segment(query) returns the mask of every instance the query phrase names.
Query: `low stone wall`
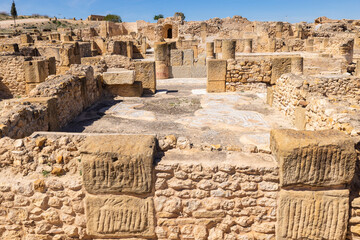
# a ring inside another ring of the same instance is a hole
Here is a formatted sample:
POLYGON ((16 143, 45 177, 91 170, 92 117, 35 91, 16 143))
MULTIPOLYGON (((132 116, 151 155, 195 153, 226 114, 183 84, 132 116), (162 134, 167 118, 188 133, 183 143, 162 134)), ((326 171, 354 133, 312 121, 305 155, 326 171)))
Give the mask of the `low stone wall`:
MULTIPOLYGON (((7 136, 13 138, 22 138, 30 135, 35 131, 44 131, 49 130, 49 126, 50 118, 48 109, 49 105, 47 100, 35 102, 30 102, 33 100, 23 100, 23 102, 16 101, 14 105, 11 106, 11 104, 3 107, 0 116, 0 137, 7 136)), ((5 106, 10 103, 4 103, 5 106)))
MULTIPOLYGON (((155 230, 159 239, 271 239, 275 237, 276 211, 276 203, 279 177, 276 165, 265 166, 261 164, 262 157, 256 154, 246 156, 238 156, 237 163, 224 160, 219 162, 206 160, 206 156, 202 159, 193 163, 188 163, 180 159, 171 161, 163 160, 155 167, 156 174, 155 191, 154 201, 158 226, 155 230), (258 166, 244 164, 241 160, 252 157, 258 166)), ((275 163, 269 155, 267 161, 275 163)))
POLYGON ((272 87, 270 93, 273 97, 272 105, 282 111, 285 115, 290 117, 297 127, 300 121, 303 129, 314 130, 328 129, 331 128, 340 130, 350 134, 356 135, 360 133, 360 126, 358 122, 359 104, 359 79, 355 77, 343 76, 342 75, 331 77, 314 77, 301 75, 285 74, 277 80, 276 85, 272 87))
POLYGON ((24 65, 25 57, 23 56, 12 55, 2 54, 0 57, 0 98, 10 98, 20 96, 24 96, 26 93, 26 86, 24 69, 24 65))
POLYGON ((356 141, 345 134, 334 131, 311 132, 288 130, 274 130, 271 134, 271 147, 273 155, 268 154, 216 151, 185 150, 175 149, 156 155, 156 141, 155 136, 53 133, 35 133, 33 137, 15 140, 8 138, 0 138, 0 161, 1 171, 0 186, 1 196, 0 211, 0 237, 5 240, 16 239, 158 239, 203 239, 217 240, 224 239, 312 239, 318 238, 344 240, 349 226, 349 233, 358 234, 356 214, 358 206, 357 199, 350 198, 358 189, 348 190, 355 173, 356 154, 355 147, 356 141))
POLYGON ((30 92, 30 97, 47 97, 56 98, 56 107, 58 124, 60 128, 64 126, 73 119, 85 109, 95 102, 100 97, 101 91, 101 87, 96 78, 95 80, 93 70, 91 66, 73 65, 67 73, 67 75, 61 75, 51 76, 44 82, 40 84, 30 92))
POLYGON ((270 83, 271 81, 272 67, 272 63, 270 59, 263 60, 249 59, 243 58, 245 59, 228 60, 227 69, 226 79, 227 85, 227 91, 239 91, 242 87, 242 85, 257 83, 270 83))

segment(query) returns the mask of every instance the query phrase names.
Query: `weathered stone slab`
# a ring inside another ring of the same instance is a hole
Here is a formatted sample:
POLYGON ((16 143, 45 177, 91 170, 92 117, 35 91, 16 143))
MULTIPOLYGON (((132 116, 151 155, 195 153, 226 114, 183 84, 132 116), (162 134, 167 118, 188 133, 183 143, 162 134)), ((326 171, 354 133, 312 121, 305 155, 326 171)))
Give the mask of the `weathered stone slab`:
POLYGON ((226 60, 219 60, 211 59, 207 61, 207 76, 208 80, 214 80, 218 81, 223 80, 224 82, 226 78, 227 62, 226 60))
POLYGON ((144 90, 144 92, 151 93, 156 93, 156 79, 155 66, 155 62, 153 61, 149 61, 145 62, 136 62, 134 63, 135 67, 135 80, 138 81, 142 82, 142 86, 144 90))
POLYGON ((106 238, 140 237, 149 238, 154 237, 155 234, 154 229, 154 206, 152 198, 143 199, 130 196, 108 196, 104 197, 94 196, 87 196, 85 200, 86 205, 85 209, 87 221, 87 234, 93 237, 106 238))
POLYGON ((184 50, 183 51, 183 65, 188 66, 193 66, 194 64, 194 50, 188 49, 184 50))
POLYGON ((85 188, 89 193, 96 194, 111 194, 130 193, 141 194, 151 192, 153 155, 155 150, 155 140, 154 136, 140 135, 118 135, 116 136, 104 136, 88 137, 85 141, 82 149, 83 177, 83 183, 85 188))
POLYGON ((124 97, 141 97, 143 93, 143 91, 142 82, 138 81, 135 81, 134 84, 130 85, 129 84, 111 85, 107 86, 106 88, 112 95, 124 97))
POLYGON ((106 85, 114 85, 127 84, 129 85, 134 84, 135 80, 135 72, 132 70, 121 70, 117 71, 105 72, 103 74, 103 80, 106 85))
POLYGON ((279 163, 280 181, 281 186, 312 186, 321 187, 341 185, 350 183, 353 178, 355 170, 355 165, 357 157, 353 140, 347 135, 338 131, 333 130, 317 131, 306 131, 284 130, 271 130, 271 149, 276 158, 279 163))
POLYGON ((172 49, 170 54, 170 65, 173 66, 182 66, 183 64, 183 51, 181 50, 176 49, 172 49))
POLYGON ((282 77, 280 76, 286 73, 290 73, 291 71, 291 62, 292 60, 289 56, 288 58, 282 57, 276 57, 272 59, 272 69, 271 84, 275 84, 278 78, 282 77))
POLYGON ((207 81, 207 92, 210 93, 216 93, 225 92, 226 90, 226 82, 224 81, 207 81))
POLYGON ((344 240, 346 235, 347 229, 349 210, 349 190, 332 190, 330 191, 281 191, 279 195, 278 205, 277 209, 278 213, 277 219, 277 240, 300 239, 313 239, 336 240, 344 240))

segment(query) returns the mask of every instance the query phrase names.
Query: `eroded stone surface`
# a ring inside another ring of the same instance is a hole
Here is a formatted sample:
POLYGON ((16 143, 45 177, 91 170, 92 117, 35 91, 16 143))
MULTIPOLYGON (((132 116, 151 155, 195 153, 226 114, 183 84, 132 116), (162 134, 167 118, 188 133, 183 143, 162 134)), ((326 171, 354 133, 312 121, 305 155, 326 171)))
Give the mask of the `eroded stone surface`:
POLYGON ((88 196, 86 199, 86 206, 85 208, 87 220, 87 233, 92 236, 97 237, 117 238, 122 237, 154 237, 154 218, 153 214, 154 210, 152 198, 143 199, 129 196, 109 196, 105 197, 93 196, 88 196))
POLYGON ((139 194, 151 192, 152 176, 152 166, 155 144, 155 140, 153 136, 129 136, 108 136, 90 137, 85 140, 83 151, 86 153, 82 155, 83 167, 83 181, 86 189, 89 193, 98 194, 104 194, 135 193, 139 194))
POLYGON ((317 186, 321 187, 338 185, 350 183, 353 178, 355 170, 355 163, 357 158, 353 140, 346 135, 337 131, 331 130, 313 132, 309 131, 281 130, 272 130, 271 135, 271 147, 272 151, 276 156, 279 163, 280 171, 280 182, 283 187, 297 185, 303 185, 317 186))
POLYGON ((278 203, 277 240, 294 239, 326 239, 341 240, 345 239, 346 231, 347 231, 349 202, 349 190, 334 190, 330 191, 281 191, 278 203))

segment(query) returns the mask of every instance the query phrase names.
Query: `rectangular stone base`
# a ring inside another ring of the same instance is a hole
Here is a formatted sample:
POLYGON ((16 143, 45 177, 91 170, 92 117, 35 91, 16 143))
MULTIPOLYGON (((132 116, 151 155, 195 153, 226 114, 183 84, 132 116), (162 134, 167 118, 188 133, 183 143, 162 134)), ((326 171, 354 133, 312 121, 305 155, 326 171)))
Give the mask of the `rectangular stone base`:
POLYGON ((134 84, 130 85, 125 84, 121 85, 115 85, 107 86, 106 89, 113 95, 115 95, 125 97, 141 97, 143 93, 143 89, 142 84, 141 82, 135 81, 134 84))
POLYGON ((220 81, 209 81, 208 79, 207 84, 207 92, 210 93, 215 93, 226 92, 226 82, 222 80, 220 81))

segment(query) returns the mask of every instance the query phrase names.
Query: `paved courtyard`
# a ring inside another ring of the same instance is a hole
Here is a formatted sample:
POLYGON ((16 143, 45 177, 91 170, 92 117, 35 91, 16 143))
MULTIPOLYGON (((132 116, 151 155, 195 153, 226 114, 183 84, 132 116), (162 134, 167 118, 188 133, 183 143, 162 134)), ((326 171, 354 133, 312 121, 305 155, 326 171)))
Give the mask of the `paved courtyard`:
POLYGON ((98 103, 83 113, 62 130, 71 132, 102 133, 143 134, 155 134, 161 137, 172 134, 178 137, 186 137, 195 146, 213 145, 232 146, 242 146, 251 144, 255 145, 260 149, 269 150, 269 133, 272 128, 294 128, 279 111, 266 105, 266 92, 244 92, 213 94, 206 93, 206 79, 167 79, 157 81, 158 92, 154 95, 141 98, 119 98, 106 100, 98 103))

